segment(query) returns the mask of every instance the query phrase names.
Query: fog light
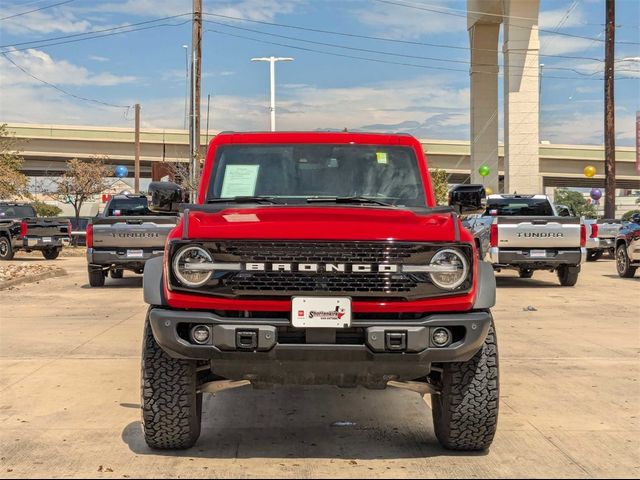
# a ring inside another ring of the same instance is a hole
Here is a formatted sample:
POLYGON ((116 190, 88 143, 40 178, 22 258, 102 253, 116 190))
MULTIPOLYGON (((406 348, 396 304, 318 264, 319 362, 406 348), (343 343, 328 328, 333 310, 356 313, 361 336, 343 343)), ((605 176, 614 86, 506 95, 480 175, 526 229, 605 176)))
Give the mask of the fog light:
POLYGON ((191 336, 194 341, 199 344, 206 344, 209 340, 211 335, 209 327, 202 325, 198 325, 193 327, 191 331, 191 336))
POLYGON ((449 330, 445 328, 440 327, 433 330, 432 335, 432 340, 433 344, 437 347, 443 347, 450 343, 451 337, 449 330))

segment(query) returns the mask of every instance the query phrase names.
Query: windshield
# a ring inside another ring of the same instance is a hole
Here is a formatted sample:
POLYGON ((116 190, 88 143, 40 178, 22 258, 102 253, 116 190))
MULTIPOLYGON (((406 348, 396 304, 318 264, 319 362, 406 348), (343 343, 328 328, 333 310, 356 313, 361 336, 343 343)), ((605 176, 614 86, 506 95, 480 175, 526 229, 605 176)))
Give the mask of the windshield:
POLYGON ((145 197, 134 197, 130 198, 114 198, 111 200, 105 213, 106 216, 143 216, 152 214, 148 207, 148 199, 145 197))
POLYGON ((363 199, 372 199, 398 206, 425 207, 423 184, 414 150, 407 147, 364 145, 297 144, 289 145, 273 145, 236 145, 220 147, 217 152, 208 192, 208 201, 225 198, 261 196, 277 199, 277 203, 307 203, 308 199, 357 197, 363 199))
POLYGON ((511 198, 489 199, 487 203, 487 207, 485 215, 496 216, 494 215, 507 216, 553 216, 554 214, 551 204, 547 199, 524 198, 521 197, 517 198, 511 198))
POLYGON ((16 219, 20 219, 30 217, 35 217, 36 213, 32 206, 28 205, 0 205, 0 219, 5 218, 16 219))

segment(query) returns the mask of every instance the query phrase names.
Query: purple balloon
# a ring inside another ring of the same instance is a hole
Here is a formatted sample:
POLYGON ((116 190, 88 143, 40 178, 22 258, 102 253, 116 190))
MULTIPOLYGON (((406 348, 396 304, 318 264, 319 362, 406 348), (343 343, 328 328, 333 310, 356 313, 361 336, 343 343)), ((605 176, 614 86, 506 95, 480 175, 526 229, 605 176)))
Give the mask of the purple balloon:
POLYGON ((597 188, 593 188, 590 193, 590 197, 594 200, 599 200, 602 196, 602 192, 601 190, 597 188))

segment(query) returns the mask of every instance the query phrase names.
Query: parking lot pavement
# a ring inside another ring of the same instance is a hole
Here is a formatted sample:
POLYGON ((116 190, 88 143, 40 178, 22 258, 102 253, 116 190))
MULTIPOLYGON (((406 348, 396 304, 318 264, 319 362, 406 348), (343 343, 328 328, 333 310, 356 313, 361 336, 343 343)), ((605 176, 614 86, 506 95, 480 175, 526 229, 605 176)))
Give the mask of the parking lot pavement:
POLYGON ((1 292, 0 339, 0 475, 10 477, 275 477, 640 477, 640 315, 640 279, 619 279, 611 259, 585 265, 576 288, 561 288, 553 274, 537 272, 532 280, 520 280, 512 272, 498 273, 498 305, 494 308, 501 356, 501 414, 496 440, 488 454, 449 453, 437 446, 428 405, 415 393, 391 389, 385 391, 349 390, 325 387, 278 388, 266 391, 238 389, 207 397, 204 404, 203 434, 195 448, 181 452, 153 452, 146 447, 141 435, 139 405, 139 356, 144 315, 140 277, 125 272, 125 280, 108 280, 105 289, 88 288, 84 258, 61 258, 57 261, 69 274, 1 292))

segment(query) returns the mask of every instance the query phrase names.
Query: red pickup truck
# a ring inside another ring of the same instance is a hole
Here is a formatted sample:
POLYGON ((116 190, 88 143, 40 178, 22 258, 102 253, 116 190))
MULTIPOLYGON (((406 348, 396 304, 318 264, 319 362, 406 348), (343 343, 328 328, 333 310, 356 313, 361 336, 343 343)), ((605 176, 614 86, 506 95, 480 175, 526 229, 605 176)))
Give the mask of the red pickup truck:
MULTIPOLYGON (((144 273, 144 297, 149 306, 146 322, 142 363, 142 407, 145 441, 155 449, 191 448, 200 434, 202 394, 247 385, 260 389, 279 384, 330 385, 376 389, 399 387, 432 396, 432 410, 436 436, 444 447, 457 450, 484 450, 491 444, 497 424, 499 388, 497 343, 490 308, 495 304, 495 281, 492 266, 477 259, 474 240, 451 207, 437 207, 421 143, 411 136, 356 133, 277 133, 224 133, 214 137, 209 146, 196 204, 181 206, 182 218, 167 238, 164 257, 148 260, 144 273)), ((149 187, 155 212, 177 211, 182 196, 178 185, 157 181, 149 187)), ((450 196, 458 213, 482 209, 483 189, 466 186, 450 196)))

